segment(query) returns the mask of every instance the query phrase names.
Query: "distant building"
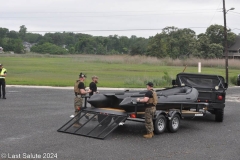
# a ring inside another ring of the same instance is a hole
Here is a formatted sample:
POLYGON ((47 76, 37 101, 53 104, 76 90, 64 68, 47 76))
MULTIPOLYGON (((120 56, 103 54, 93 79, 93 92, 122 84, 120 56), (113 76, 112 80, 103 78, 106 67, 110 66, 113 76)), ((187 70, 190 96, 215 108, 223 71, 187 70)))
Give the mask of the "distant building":
POLYGON ((237 36, 236 37, 235 42, 232 46, 228 48, 228 56, 234 58, 240 58, 240 34, 237 36))
POLYGON ((23 42, 23 45, 26 52, 30 52, 31 47, 37 43, 35 43, 23 42))

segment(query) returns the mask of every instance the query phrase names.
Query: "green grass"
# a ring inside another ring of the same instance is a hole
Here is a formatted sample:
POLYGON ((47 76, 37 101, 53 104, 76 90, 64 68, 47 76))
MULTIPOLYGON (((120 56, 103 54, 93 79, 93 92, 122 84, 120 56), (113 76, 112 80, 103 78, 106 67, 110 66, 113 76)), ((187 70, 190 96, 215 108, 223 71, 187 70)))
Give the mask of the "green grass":
MULTIPOLYGON (((114 56, 105 56, 86 55, 66 56, 34 55, 30 54, 24 55, 9 55, 1 54, 0 61, 8 71, 6 80, 8 85, 27 85, 50 86, 72 86, 80 73, 81 72, 87 73, 86 86, 91 82, 91 76, 96 75, 99 77, 99 82, 98 87, 123 87, 127 88, 138 87, 145 87, 145 82, 150 81, 154 81, 160 87, 170 85, 168 81, 165 80, 164 75, 165 71, 172 79, 175 78, 176 74, 182 72, 185 66, 165 66, 161 63, 157 61, 153 63, 149 62, 141 63, 128 61, 127 60, 126 56, 116 56, 114 60, 114 56)), ((225 77, 225 69, 217 67, 202 67, 202 73, 207 74, 217 74, 225 77)), ((229 78, 233 77, 239 74, 239 69, 229 69, 229 78)), ((196 66, 186 67, 188 68, 184 72, 197 73, 197 63, 196 66)))

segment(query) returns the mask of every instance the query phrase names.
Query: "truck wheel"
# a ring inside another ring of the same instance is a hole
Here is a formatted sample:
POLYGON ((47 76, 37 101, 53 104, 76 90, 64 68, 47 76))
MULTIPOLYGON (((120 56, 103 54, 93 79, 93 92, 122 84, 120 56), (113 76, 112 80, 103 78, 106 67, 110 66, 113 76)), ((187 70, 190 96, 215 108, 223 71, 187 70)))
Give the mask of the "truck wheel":
POLYGON ((108 115, 103 115, 99 114, 98 117, 98 122, 101 123, 102 126, 106 126, 110 124, 112 119, 112 117, 110 117, 110 116, 106 118, 102 123, 102 120, 108 115))
POLYGON ((160 134, 164 132, 166 128, 166 121, 167 123, 165 116, 163 115, 159 115, 157 119, 155 120, 154 125, 154 133, 156 134, 160 134))
POLYGON ((169 132, 173 132, 171 133, 177 132, 178 128, 179 130, 180 124, 180 118, 178 114, 175 114, 172 118, 172 119, 168 121, 168 128, 169 132))
POLYGON ((219 122, 223 122, 224 113, 224 109, 216 109, 215 112, 215 121, 219 122))

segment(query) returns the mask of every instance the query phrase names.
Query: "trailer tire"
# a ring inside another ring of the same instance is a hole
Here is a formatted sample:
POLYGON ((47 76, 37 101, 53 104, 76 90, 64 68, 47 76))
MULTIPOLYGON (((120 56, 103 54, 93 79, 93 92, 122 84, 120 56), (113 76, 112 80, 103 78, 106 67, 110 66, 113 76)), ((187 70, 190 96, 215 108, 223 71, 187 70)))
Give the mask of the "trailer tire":
POLYGON ((159 115, 155 121, 154 122, 154 133, 156 134, 160 134, 164 132, 166 128, 167 122, 167 121, 164 115, 159 115))
POLYGON ((172 119, 168 121, 168 126, 167 124, 168 130, 168 131, 172 133, 177 132, 178 128, 179 130, 180 124, 180 116, 177 114, 175 114, 172 118, 172 119))
POLYGON ((224 109, 216 109, 215 112, 215 121, 218 122, 223 122, 224 113, 224 109))
POLYGON ((106 126, 110 124, 112 119, 112 117, 110 117, 110 116, 106 118, 102 123, 102 120, 108 115, 103 115, 99 114, 98 117, 98 122, 101 123, 102 126, 106 126))

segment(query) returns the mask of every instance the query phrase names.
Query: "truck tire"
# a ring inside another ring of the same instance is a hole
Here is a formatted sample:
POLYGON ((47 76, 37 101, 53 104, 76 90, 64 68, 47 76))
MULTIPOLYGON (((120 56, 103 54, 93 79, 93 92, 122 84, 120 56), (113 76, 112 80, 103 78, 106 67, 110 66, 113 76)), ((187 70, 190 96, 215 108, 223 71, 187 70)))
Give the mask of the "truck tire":
POLYGON ((215 121, 218 122, 223 122, 224 114, 224 109, 216 109, 215 112, 215 121))
POLYGON ((179 130, 180 124, 180 116, 177 114, 175 114, 172 118, 172 119, 168 121, 168 126, 167 124, 168 130, 168 131, 172 133, 177 132, 178 128, 179 130))
POLYGON ((160 134, 164 132, 166 128, 167 122, 167 121, 164 115, 159 115, 158 117, 154 122, 154 133, 156 134, 160 134))
POLYGON ((98 122, 101 123, 102 126, 106 126, 110 124, 112 119, 112 117, 110 117, 110 116, 106 118, 102 123, 102 120, 108 115, 103 115, 99 114, 98 117, 98 122))

